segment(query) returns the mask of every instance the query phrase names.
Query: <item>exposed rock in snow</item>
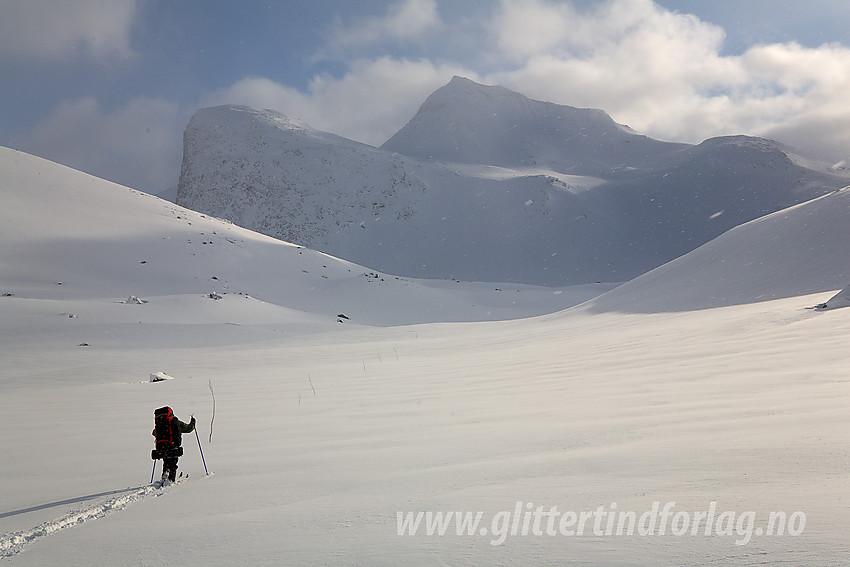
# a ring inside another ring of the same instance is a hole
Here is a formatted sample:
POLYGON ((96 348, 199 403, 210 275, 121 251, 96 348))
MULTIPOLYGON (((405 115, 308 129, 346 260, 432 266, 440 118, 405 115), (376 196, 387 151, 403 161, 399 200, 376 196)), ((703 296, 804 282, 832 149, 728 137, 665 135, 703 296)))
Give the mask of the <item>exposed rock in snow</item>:
POLYGON ((832 309, 850 306, 850 284, 841 291, 835 295, 826 302, 817 306, 820 309, 832 309))
POLYGON ((166 372, 158 371, 160 372, 150 373, 149 382, 158 382, 168 380, 173 380, 173 377, 165 373, 166 372))

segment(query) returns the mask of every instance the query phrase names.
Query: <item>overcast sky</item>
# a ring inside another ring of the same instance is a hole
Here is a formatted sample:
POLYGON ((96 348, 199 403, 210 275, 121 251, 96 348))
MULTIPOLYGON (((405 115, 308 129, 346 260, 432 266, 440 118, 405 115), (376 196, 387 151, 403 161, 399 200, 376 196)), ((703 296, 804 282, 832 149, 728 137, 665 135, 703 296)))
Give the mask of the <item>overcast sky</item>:
POLYGON ((378 146, 409 120, 426 97, 458 74, 486 84, 498 84, 537 99, 575 106, 601 108, 619 122, 659 139, 697 143, 711 136, 742 133, 779 139, 832 164, 850 158, 850 6, 846 0, 369 0, 290 0, 285 2, 217 0, 0 0, 0 144, 27 151, 138 189, 156 193, 177 185, 182 148, 182 131, 196 108, 227 103, 274 109, 306 121, 314 127, 378 146))

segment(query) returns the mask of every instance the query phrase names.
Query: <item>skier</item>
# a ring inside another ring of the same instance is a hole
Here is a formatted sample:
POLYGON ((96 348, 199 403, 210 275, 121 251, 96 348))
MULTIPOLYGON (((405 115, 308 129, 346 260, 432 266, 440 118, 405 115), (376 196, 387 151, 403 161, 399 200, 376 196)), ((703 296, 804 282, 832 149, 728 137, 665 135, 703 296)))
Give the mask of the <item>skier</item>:
POLYGON ((191 417, 190 423, 186 424, 177 418, 170 407, 166 406, 154 410, 155 420, 155 426, 152 434, 156 440, 156 448, 152 453, 152 459, 163 458, 162 483, 168 480, 175 482, 179 456, 183 455, 182 442, 182 433, 189 433, 194 431, 196 422, 194 416, 191 417))

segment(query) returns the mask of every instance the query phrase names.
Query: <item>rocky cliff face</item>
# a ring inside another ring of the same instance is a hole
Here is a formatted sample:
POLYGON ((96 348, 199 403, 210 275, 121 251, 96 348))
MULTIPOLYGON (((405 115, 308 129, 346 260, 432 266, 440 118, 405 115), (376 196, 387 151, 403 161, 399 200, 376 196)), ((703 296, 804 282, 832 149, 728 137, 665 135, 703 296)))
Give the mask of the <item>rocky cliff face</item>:
POLYGON ((178 193, 178 202, 285 240, 311 247, 321 247, 331 241, 330 235, 359 224, 379 212, 397 219, 412 215, 416 195, 424 191, 422 184, 408 176, 402 158, 388 155, 373 148, 321 132, 272 111, 257 111, 243 107, 225 106, 201 110, 192 119, 184 135, 184 156, 178 193))

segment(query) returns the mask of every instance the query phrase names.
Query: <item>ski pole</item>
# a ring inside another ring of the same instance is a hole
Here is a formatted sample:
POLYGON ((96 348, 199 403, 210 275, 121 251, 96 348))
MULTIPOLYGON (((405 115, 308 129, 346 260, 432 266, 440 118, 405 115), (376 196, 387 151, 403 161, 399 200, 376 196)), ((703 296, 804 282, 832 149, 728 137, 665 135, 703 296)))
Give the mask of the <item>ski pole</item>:
POLYGON ((196 438, 198 442, 200 452, 204 466, 206 475, 209 475, 205 461, 200 441, 198 433, 197 428, 195 428, 196 438))
POLYGON ((156 465, 156 459, 155 461, 154 459, 152 472, 151 479, 150 483, 153 483, 154 476, 156 465))

